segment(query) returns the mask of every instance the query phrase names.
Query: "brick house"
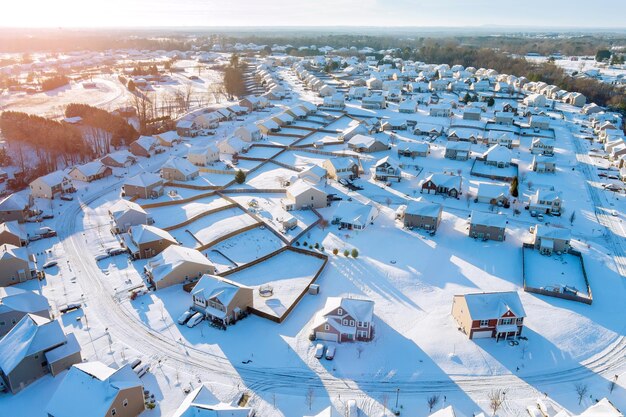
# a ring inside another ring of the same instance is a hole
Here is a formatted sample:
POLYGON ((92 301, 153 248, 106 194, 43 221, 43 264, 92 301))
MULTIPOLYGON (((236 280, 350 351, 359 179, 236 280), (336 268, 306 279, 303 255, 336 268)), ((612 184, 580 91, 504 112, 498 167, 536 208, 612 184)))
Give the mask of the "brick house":
POLYGON ((356 341, 371 341, 374 335, 373 324, 373 316, 374 302, 370 300, 344 298, 342 297, 328 297, 325 306, 317 314, 313 324, 313 332, 316 339, 339 342, 356 341))
POLYGON ((462 177, 457 175, 451 175, 440 173, 436 173, 430 175, 424 179, 421 185, 421 193, 447 195, 454 198, 458 198, 462 193, 461 187, 462 185, 462 177))

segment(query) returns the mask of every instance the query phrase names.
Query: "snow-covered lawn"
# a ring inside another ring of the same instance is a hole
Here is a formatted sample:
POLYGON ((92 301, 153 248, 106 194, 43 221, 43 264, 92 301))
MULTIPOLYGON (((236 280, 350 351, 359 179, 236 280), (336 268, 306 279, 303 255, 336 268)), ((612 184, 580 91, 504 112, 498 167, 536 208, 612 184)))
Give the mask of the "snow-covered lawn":
POLYGON ((561 289, 567 286, 571 289, 576 289, 584 297, 588 297, 587 288, 584 278, 581 261, 577 256, 566 254, 548 256, 540 254, 538 251, 524 249, 524 263, 527 286, 549 290, 554 289, 561 289))
MULTIPOLYGON (((255 228, 226 240, 204 251, 211 260, 216 255, 216 261, 223 259, 219 255, 224 255, 239 266, 246 264, 279 249, 284 245, 282 241, 267 229, 255 228)), ((234 265, 231 264, 227 269, 231 269, 234 265)), ((221 267, 220 272, 226 269, 221 267)))
POLYGON ((206 211, 212 210, 229 205, 230 203, 218 196, 210 196, 179 205, 174 205, 159 207, 148 209, 148 213, 153 219, 157 227, 164 228, 179 224, 206 211))

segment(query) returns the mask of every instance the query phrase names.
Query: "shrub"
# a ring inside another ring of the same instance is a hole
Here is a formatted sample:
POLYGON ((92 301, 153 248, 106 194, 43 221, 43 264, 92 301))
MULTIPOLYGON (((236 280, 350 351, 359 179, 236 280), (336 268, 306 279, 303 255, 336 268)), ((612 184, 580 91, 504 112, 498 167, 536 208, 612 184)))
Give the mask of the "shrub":
POLYGON ((246 179, 246 175, 242 170, 238 170, 235 176, 235 180, 238 184, 242 184, 244 183, 246 179))
POLYGON ((350 253, 346 248, 343 253, 345 257, 349 257, 350 253))
POLYGON ((314 248, 318 249, 319 247, 319 243, 316 242, 314 245, 314 248))
POLYGON ((355 248, 356 249, 352 249, 351 254, 353 258, 357 258, 359 254, 357 249, 355 248))
POLYGON ((326 251, 324 250, 326 249, 322 246, 320 246, 319 250, 322 252, 326 251))
POLYGON ((298 242, 295 243, 296 246, 300 246, 300 243, 298 242))
POLYGON ((333 254, 336 255, 338 254, 339 250, 336 248, 335 247, 332 251, 333 254))

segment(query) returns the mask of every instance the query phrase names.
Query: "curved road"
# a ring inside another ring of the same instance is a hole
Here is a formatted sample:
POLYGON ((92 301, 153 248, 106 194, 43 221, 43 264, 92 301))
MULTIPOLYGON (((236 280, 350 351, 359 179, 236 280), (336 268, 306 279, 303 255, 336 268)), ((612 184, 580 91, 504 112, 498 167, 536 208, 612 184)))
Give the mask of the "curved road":
POLYGON ((107 193, 119 187, 117 183, 88 198, 79 205, 74 203, 63 212, 58 220, 58 228, 68 259, 80 274, 80 283, 86 299, 85 309, 107 327, 113 340, 120 342, 156 360, 164 361, 171 367, 209 381, 217 375, 231 379, 234 385, 241 378, 250 390, 302 394, 309 388, 334 394, 349 393, 359 388, 370 395, 393 392, 399 387, 403 393, 442 393, 458 391, 487 393, 494 388, 505 387, 518 390, 529 389, 528 385, 555 384, 572 384, 597 374, 612 377, 620 367, 626 365, 626 338, 622 336, 601 354, 572 368, 550 370, 521 378, 515 375, 450 375, 454 380, 449 378, 436 380, 385 380, 373 375, 362 376, 356 380, 344 380, 336 378, 327 372, 319 374, 308 368, 268 368, 256 365, 233 364, 225 357, 209 353, 179 342, 149 328, 116 300, 112 289, 103 284, 104 276, 81 238, 83 226, 79 221, 82 208, 107 193))

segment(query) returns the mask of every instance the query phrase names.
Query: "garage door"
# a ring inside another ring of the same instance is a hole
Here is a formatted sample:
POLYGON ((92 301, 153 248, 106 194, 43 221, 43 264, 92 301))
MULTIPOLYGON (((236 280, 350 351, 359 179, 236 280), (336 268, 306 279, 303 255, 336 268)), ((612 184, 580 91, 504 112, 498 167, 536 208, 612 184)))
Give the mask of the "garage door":
POLYGON ((316 334, 316 338, 320 340, 324 340, 336 342, 338 341, 338 335, 333 333, 317 332, 316 334))
POLYGON ((492 336, 492 331, 490 330, 486 331, 474 331, 473 334, 472 338, 474 339, 483 338, 491 338, 492 336))

